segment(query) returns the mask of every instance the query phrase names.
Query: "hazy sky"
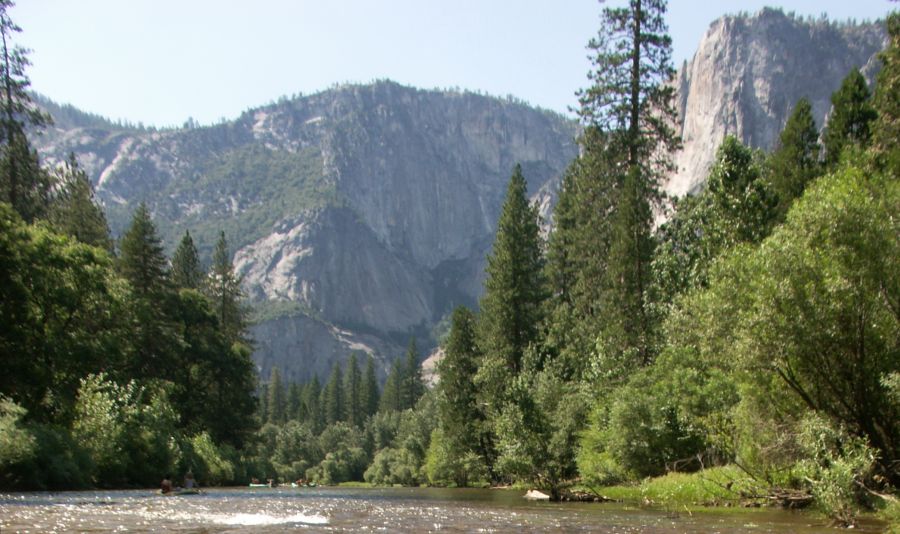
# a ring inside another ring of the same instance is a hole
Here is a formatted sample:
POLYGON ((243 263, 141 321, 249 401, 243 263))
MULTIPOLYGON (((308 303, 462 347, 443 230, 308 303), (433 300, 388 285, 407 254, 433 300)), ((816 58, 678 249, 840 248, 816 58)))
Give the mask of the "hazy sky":
MULTIPOLYGON (((10 15, 24 29, 15 41, 32 49, 29 73, 33 88, 59 102, 108 117, 157 125, 180 125, 190 116, 204 124, 236 116, 242 111, 298 92, 309 94, 343 82, 364 82, 385 78, 422 88, 456 87, 501 95, 511 94, 536 105, 563 112, 576 103, 574 91, 586 85, 586 43, 598 30, 601 5, 595 0, 55 0, 19 0, 10 15)), ((827 14, 831 20, 880 18, 900 4, 882 0, 670 0, 669 24, 674 43, 676 65, 690 58, 711 21, 724 14, 775 5, 805 15, 827 14)), ((625 0, 610 0, 612 6, 625 0)))

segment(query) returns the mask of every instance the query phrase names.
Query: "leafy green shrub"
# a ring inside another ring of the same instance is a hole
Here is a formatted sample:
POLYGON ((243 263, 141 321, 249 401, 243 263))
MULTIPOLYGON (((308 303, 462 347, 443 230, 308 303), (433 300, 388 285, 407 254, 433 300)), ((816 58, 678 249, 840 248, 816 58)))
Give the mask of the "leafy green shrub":
POLYGON ((321 462, 316 466, 307 470, 306 475, 308 479, 320 484, 329 485, 335 485, 343 482, 360 480, 368 462, 368 456, 361 447, 345 447, 333 452, 329 452, 321 462))
POLYGON ((90 460, 65 428, 47 424, 25 424, 20 420, 26 415, 26 410, 6 397, 0 396, 0 487, 22 489, 79 489, 89 485, 90 460))
POLYGON ((424 480, 420 475, 421 466, 414 454, 405 448, 385 448, 377 453, 371 465, 365 472, 364 477, 365 481, 377 485, 391 485, 398 484, 406 486, 417 486, 424 480))
POLYGON ((183 455, 180 472, 192 471, 197 481, 204 485, 225 485, 236 481, 235 451, 226 445, 217 445, 205 431, 188 439, 182 450, 183 455))
POLYGON ((160 386, 153 389, 138 386, 133 380, 124 386, 107 379, 103 373, 82 379, 75 407, 75 419, 73 423, 73 437, 86 451, 93 465, 93 483, 103 486, 119 486, 128 484, 155 485, 161 473, 171 472, 179 454, 175 438, 177 414, 169 402, 164 387, 160 386))
POLYGON ((8 473, 9 468, 30 458, 34 455, 35 447, 35 437, 25 429, 21 423, 21 419, 26 415, 27 411, 7 397, 0 395, 0 473, 8 473))
POLYGON ((842 427, 834 426, 817 414, 811 413, 802 421, 798 442, 808 457, 799 466, 805 481, 809 483, 817 506, 828 516, 845 526, 852 525, 857 514, 857 495, 860 487, 874 468, 877 456, 876 451, 869 446, 865 439, 849 435, 842 427))
POLYGON ((377 451, 392 445, 399 430, 401 419, 401 412, 393 410, 380 411, 373 415, 366 423, 366 432, 370 437, 374 451, 377 451))
POLYGON ((697 470, 703 465, 693 460, 708 449, 705 430, 698 423, 718 407, 689 405, 711 388, 707 384, 710 375, 693 373, 691 367, 669 366, 664 361, 651 368, 642 369, 634 373, 628 383, 608 395, 608 404, 597 406, 592 416, 592 424, 582 434, 578 468, 590 484, 610 484, 626 479, 660 475, 669 470, 697 470))
POLYGON ((290 420, 282 427, 276 438, 276 446, 272 460, 279 476, 286 480, 294 480, 304 477, 307 469, 318 463, 322 460, 322 454, 318 445, 318 441, 311 431, 308 425, 299 423, 295 420, 290 420))
MULTIPOLYGON (((431 485, 464 487, 472 485, 484 485, 488 478, 488 471, 482 459, 478 454, 471 450, 460 456, 454 453, 450 448, 442 430, 438 427, 432 433, 423 469, 426 478, 431 485)), ((373 472, 372 477, 377 475, 373 472)))

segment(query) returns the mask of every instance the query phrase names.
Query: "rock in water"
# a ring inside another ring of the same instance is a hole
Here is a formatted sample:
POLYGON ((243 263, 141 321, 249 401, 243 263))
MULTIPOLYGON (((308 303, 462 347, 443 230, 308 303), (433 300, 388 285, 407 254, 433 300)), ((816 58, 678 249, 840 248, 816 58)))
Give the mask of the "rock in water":
POLYGON ((550 496, 540 491, 532 489, 527 492, 524 497, 530 500, 550 500, 550 496))

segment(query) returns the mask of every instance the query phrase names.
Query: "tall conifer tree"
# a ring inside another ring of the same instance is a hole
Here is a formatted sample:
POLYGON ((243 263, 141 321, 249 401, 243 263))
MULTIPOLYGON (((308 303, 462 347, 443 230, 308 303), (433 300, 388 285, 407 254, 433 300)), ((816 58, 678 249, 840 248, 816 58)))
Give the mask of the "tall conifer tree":
POLYGON ((425 388, 421 373, 421 369, 418 352, 414 338, 411 339, 407 349, 405 364, 403 368, 405 372, 403 377, 401 391, 401 409, 409 409, 414 408, 420 397, 424 394, 425 388))
POLYGON ((220 236, 216 244, 213 255, 213 262, 207 280, 207 293, 219 318, 222 331, 228 340, 233 343, 246 341, 246 319, 242 304, 243 295, 240 285, 240 281, 235 275, 224 232, 220 232, 220 236))
MULTIPOLYGON (((586 130, 580 139, 583 154, 572 166, 560 192, 560 204, 564 206, 559 226, 551 238, 550 275, 554 297, 554 321, 568 326, 551 331, 556 350, 572 359, 572 353, 585 354, 600 334, 601 355, 614 361, 645 363, 652 359, 655 322, 648 308, 649 266, 653 245, 651 236, 653 209, 662 200, 661 181, 673 169, 672 154, 681 144, 670 124, 674 124, 673 87, 668 83, 674 73, 671 63, 671 44, 664 18, 667 3, 663 0, 630 0, 625 7, 604 9, 599 33, 589 44, 594 63, 589 75, 592 85, 579 93, 580 112, 586 130)), ((576 372, 585 366, 572 362, 576 372)))
POLYGON ((287 400, 287 407, 286 412, 288 420, 303 421, 302 406, 302 389, 300 385, 292 381, 288 389, 287 400))
POLYGON ((362 403, 362 382, 356 353, 351 353, 344 376, 344 392, 346 421, 352 425, 360 427, 365 420, 362 403))
POLYGON ((93 186, 85 171, 80 167, 74 153, 70 153, 68 158, 55 174, 58 191, 52 199, 49 208, 49 219, 57 231, 73 236, 81 242, 112 252, 113 248, 105 215, 95 196, 93 186))
POLYGON ((342 373, 340 364, 335 362, 328 382, 323 391, 323 399, 325 423, 329 425, 345 420, 345 407, 344 390, 342 380, 342 373))
POLYGON ((193 289, 197 290, 201 288, 204 276, 203 270, 201 268, 198 252, 189 231, 185 231, 185 234, 180 242, 173 255, 172 260, 172 276, 173 282, 177 288, 193 289))
POLYGON ((35 106, 28 91, 30 83, 24 71, 29 64, 27 50, 12 43, 12 37, 22 29, 11 20, 8 11, 15 4, 10 0, 0 0, 0 152, 0 200, 10 203, 25 221, 30 223, 37 217, 44 215, 52 185, 49 176, 40 166, 36 152, 31 148, 26 135, 27 127, 39 129, 50 123, 50 118, 35 106))
POLYGON ((176 371, 174 359, 178 352, 179 340, 172 318, 171 303, 173 294, 168 268, 161 241, 145 204, 141 202, 133 216, 132 221, 122 238, 120 245, 121 252, 118 264, 120 272, 129 283, 132 291, 135 322, 134 327, 134 340, 135 352, 132 364, 134 373, 140 377, 172 377, 176 371))
POLYGON ((365 373, 363 378, 362 387, 361 400, 365 419, 374 414, 378 411, 379 401, 379 392, 374 359, 370 353, 367 358, 365 373))
POLYGON ((833 168, 838 162, 842 152, 847 145, 854 145, 864 147, 868 146, 871 136, 871 124, 878 115, 872 106, 870 95, 865 79, 858 69, 854 68, 843 81, 841 87, 831 96, 832 110, 823 137, 826 164, 833 168))
POLYGON ((303 408, 305 412, 305 418, 309 423, 313 433, 318 434, 324 426, 324 419, 321 401, 322 389, 318 377, 314 376, 310 382, 304 387, 303 396, 303 408))
POLYGON ((461 305, 455 309, 452 315, 450 332, 444 344, 444 357, 439 364, 440 381, 437 386, 439 400, 440 427, 444 433, 448 452, 457 462, 470 452, 476 452, 489 465, 488 443, 484 439, 484 415, 478 406, 476 388, 473 380, 478 369, 478 355, 476 341, 476 319, 474 313, 461 305))
POLYGON ((400 411, 403 409, 402 402, 402 386, 404 378, 404 371, 402 363, 399 358, 393 361, 391 369, 387 377, 382 393, 379 404, 379 411, 383 412, 394 411, 400 411))
POLYGON ((777 217, 783 222, 788 210, 795 200, 801 196, 809 183, 822 173, 819 159, 821 148, 818 142, 819 135, 812 112, 812 108, 808 99, 802 97, 797 103, 780 135, 778 145, 770 157, 768 166, 769 182, 777 198, 777 217))
POLYGON ((485 293, 481 301, 481 315, 479 323, 479 347, 483 355, 482 364, 475 378, 485 404, 497 407, 504 401, 505 393, 520 370, 523 354, 527 346, 537 340, 542 316, 542 305, 545 295, 542 249, 537 208, 528 202, 526 182, 520 166, 516 165, 509 182, 505 202, 501 212, 493 248, 486 270, 485 293))

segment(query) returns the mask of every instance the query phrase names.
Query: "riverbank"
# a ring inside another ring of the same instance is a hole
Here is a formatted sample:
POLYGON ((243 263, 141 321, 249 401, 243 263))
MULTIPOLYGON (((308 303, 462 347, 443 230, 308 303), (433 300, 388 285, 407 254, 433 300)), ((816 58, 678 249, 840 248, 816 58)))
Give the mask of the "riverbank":
MULTIPOLYGON (((667 510, 679 513, 738 513, 760 508, 803 510, 803 515, 825 523, 831 521, 817 510, 810 495, 802 491, 783 490, 775 493, 768 487, 755 481, 734 465, 710 468, 694 473, 673 473, 628 484, 595 487, 576 485, 563 492, 562 501, 603 502, 614 502, 629 506, 667 510)), ((900 533, 900 505, 884 500, 878 510, 860 510, 858 514, 859 523, 883 528, 888 532, 900 533)), ((337 486, 341 488, 374 489, 385 487, 363 482, 345 482, 337 486)), ((524 492, 531 488, 525 485, 516 485, 509 487, 492 488, 496 491, 524 492)))
MULTIPOLYGON (((43 492, 0 495, 0 532, 119 532, 123 528, 135 531, 226 531, 235 533, 301 529, 343 531, 421 532, 450 529, 466 532, 482 530, 500 533, 577 531, 609 533, 624 532, 651 532, 661 534, 698 534, 716 531, 737 533, 768 532, 775 534, 817 534, 840 531, 827 528, 827 523, 811 516, 777 509, 711 508, 704 512, 617 503, 590 505, 583 503, 548 503, 524 500, 520 491, 462 488, 353 488, 339 487, 293 488, 288 487, 260 488, 211 488, 200 495, 169 498, 150 490, 112 490, 77 492, 43 492)), ((857 532, 876 533, 883 531, 883 527, 869 523, 860 526, 857 532)))
MULTIPOLYGON (((734 466, 725 466, 706 469, 695 473, 672 473, 630 484, 594 487, 586 486, 576 486, 570 489, 574 494, 595 496, 602 501, 611 501, 690 512, 701 510, 705 512, 719 508, 736 509, 748 509, 766 507, 802 510, 813 516, 825 518, 816 508, 811 495, 803 491, 785 490, 773 492, 771 488, 754 480, 734 466)), ((900 534, 900 502, 889 494, 885 499, 876 499, 876 510, 859 510, 858 517, 862 523, 878 523, 883 525, 887 532, 900 534)))

